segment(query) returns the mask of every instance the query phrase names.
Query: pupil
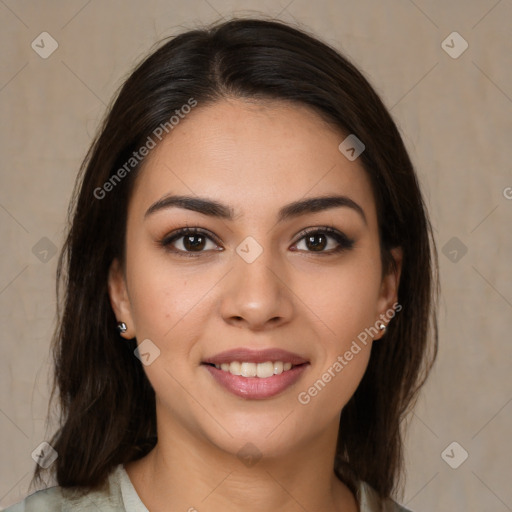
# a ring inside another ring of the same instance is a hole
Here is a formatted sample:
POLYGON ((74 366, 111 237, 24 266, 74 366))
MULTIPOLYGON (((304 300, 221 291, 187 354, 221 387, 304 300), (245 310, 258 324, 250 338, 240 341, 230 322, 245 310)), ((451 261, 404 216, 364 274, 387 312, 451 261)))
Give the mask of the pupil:
POLYGON ((184 246, 187 250, 202 249, 204 246, 205 238, 201 235, 189 235, 184 238, 184 246), (194 239, 194 238, 199 239, 201 241, 194 243, 190 241, 194 239))
POLYGON ((313 250, 320 250, 320 251, 325 248, 326 237, 324 235, 320 234, 316 234, 314 235, 310 235, 306 240, 306 244, 309 249, 313 248, 313 250), (322 242, 314 244, 314 240, 318 238, 322 238, 322 242))

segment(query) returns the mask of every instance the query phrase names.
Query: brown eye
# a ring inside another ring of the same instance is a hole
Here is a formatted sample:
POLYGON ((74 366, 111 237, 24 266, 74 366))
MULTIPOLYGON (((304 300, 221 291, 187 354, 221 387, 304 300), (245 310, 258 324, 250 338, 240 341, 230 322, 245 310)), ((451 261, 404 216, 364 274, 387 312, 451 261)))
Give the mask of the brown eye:
POLYGON ((303 232, 303 236, 295 246, 299 246, 304 241, 303 248, 299 248, 295 250, 305 250, 305 252, 310 252, 322 254, 329 254, 341 252, 341 251, 351 249, 354 244, 354 240, 349 239, 346 235, 333 228, 327 227, 322 228, 317 228, 303 232))
POLYGON ((186 255, 190 255, 196 252, 199 255, 210 250, 218 250, 218 245, 213 239, 214 237, 197 228, 182 228, 165 237, 160 243, 168 250, 174 253, 186 255))
POLYGON ((183 240, 183 245, 187 251, 199 251, 205 248, 206 242, 206 236, 199 234, 192 234, 190 235, 182 236, 183 240))
POLYGON ((304 237, 305 242, 307 248, 313 251, 323 251, 327 245, 328 240, 324 233, 317 233, 319 234, 314 234, 304 237))

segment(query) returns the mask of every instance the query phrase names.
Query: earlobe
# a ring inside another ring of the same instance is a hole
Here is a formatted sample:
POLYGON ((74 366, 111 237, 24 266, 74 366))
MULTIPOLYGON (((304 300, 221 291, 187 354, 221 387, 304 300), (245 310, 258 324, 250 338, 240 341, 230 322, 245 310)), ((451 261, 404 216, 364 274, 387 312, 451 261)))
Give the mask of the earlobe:
MULTIPOLYGON (((112 261, 109 269, 108 282, 108 291, 112 308, 118 322, 122 322, 126 324, 126 330, 119 332, 121 336, 127 339, 132 339, 136 335, 131 313, 131 307, 127 291, 125 277, 119 260, 117 258, 112 261)), ((117 326, 112 326, 113 330, 117 326)))

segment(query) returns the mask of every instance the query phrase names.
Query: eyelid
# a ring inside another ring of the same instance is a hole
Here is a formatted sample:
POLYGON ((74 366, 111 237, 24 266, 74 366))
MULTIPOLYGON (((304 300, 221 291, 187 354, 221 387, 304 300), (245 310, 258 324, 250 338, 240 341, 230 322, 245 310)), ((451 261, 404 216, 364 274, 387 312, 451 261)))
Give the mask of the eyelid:
POLYGON ((323 226, 311 227, 303 229, 297 236, 297 241, 292 245, 295 245, 308 235, 314 235, 319 233, 327 235, 335 239, 338 244, 338 247, 329 251, 305 251, 306 253, 324 255, 335 254, 353 247, 355 241, 349 237, 343 232, 332 226, 325 225, 323 226))
MULTIPOLYGON (((188 226, 181 228, 177 229, 165 235, 158 243, 167 249, 171 244, 173 242, 187 235, 202 235, 211 240, 217 245, 221 245, 220 239, 216 235, 209 231, 205 229, 194 226, 188 226)), ((203 253, 207 253, 209 251, 201 251, 197 252, 189 251, 183 251, 175 249, 171 251, 178 254, 195 255, 199 255, 203 253)))
MULTIPOLYGON (((327 251, 299 251, 312 254, 325 255, 334 254, 352 248, 355 242, 344 233, 332 226, 323 225, 325 226, 309 227, 304 229, 296 235, 296 240, 291 246, 297 245, 302 239, 309 235, 313 235, 319 233, 325 234, 336 240, 338 247, 327 251)), ((203 235, 208 238, 216 244, 221 245, 220 239, 216 235, 209 231, 200 227, 188 226, 180 228, 164 236, 158 243, 169 251, 179 255, 193 256, 199 256, 203 254, 207 254, 212 251, 184 251, 177 249, 169 249, 171 243, 187 235, 195 235, 193 234, 203 235)))

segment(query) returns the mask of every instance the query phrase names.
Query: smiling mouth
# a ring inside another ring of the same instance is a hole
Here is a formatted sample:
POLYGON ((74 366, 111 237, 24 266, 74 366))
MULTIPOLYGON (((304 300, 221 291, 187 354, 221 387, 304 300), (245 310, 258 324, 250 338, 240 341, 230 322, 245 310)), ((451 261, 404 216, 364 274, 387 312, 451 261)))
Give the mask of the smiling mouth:
POLYGON ((250 378, 258 377, 262 379, 285 373, 296 367, 306 365, 310 363, 294 364, 289 362, 277 361, 269 361, 260 363, 233 361, 232 362, 219 364, 209 363, 201 363, 203 364, 214 367, 232 375, 250 378))

